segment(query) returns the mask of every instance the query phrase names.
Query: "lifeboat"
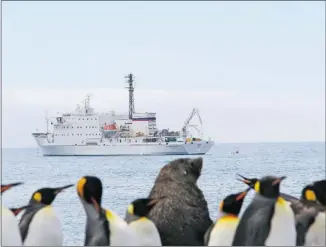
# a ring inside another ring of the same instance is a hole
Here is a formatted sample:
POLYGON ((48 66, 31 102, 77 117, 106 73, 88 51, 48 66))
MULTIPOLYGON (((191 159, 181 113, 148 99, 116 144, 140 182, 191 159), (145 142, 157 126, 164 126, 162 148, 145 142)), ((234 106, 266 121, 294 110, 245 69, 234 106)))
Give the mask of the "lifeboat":
POLYGON ((117 127, 115 123, 107 125, 105 125, 103 126, 103 130, 106 131, 116 131, 117 129, 117 127))
POLYGON ((118 129, 117 131, 117 127, 116 123, 112 123, 110 124, 105 124, 102 128, 104 136, 110 138, 114 136, 117 133, 118 129))

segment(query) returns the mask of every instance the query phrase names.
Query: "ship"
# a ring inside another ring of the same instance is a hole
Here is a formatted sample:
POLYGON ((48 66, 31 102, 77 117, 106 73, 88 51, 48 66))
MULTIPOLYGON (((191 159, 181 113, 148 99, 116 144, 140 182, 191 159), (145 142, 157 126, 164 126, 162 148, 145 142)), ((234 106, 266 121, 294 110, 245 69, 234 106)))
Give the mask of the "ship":
POLYGON ((202 121, 198 108, 193 108, 190 114, 179 131, 173 131, 168 128, 158 130, 156 123, 156 113, 151 112, 139 113, 135 112, 134 95, 134 75, 131 73, 125 76, 129 95, 129 112, 124 114, 111 111, 97 113, 91 106, 90 101, 90 94, 86 95, 86 99, 83 102, 83 107, 77 106, 75 111, 59 114, 55 116, 45 116, 46 127, 46 131, 42 132, 37 131, 32 134, 43 156, 112 156, 165 155, 203 155, 210 151, 214 144, 213 140, 203 138, 203 132, 202 121), (200 124, 191 124, 191 120, 197 115, 200 124))

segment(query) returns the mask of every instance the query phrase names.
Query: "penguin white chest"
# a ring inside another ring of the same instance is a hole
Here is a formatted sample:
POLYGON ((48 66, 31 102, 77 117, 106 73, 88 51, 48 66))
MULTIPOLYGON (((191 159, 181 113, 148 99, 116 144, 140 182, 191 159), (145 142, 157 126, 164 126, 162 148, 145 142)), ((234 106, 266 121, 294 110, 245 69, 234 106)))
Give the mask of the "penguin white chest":
POLYGON ((139 244, 142 246, 162 246, 162 245, 159 233, 154 223, 148 219, 140 219, 136 221, 134 221, 129 224, 130 228, 134 230, 137 236, 139 244))
POLYGON ((110 245, 113 246, 139 246, 137 237, 135 232, 131 229, 127 223, 123 220, 116 219, 115 221, 110 221, 109 225, 110 229, 110 245))
POLYGON ((326 235, 325 237, 326 228, 325 223, 326 225, 325 213, 319 213, 316 218, 315 221, 310 227, 306 235, 305 244, 305 246, 325 246, 325 241, 326 235))
POLYGON ((52 207, 51 206, 47 206, 36 213, 31 221, 29 226, 27 235, 23 245, 28 246, 63 246, 63 235, 59 218, 56 215, 52 207))
POLYGON ((20 246, 22 245, 22 241, 19 228, 18 226, 18 222, 14 214, 7 208, 2 206, 1 221, 2 219, 1 230, 1 236, 2 240, 1 242, 2 246, 20 246))
POLYGON ((269 234, 265 242, 265 246, 296 246, 296 236, 295 219, 293 211, 290 207, 288 202, 284 201, 281 203, 275 203, 275 210, 272 216, 270 230, 269 234))
POLYGON ((208 243, 208 246, 231 246, 233 241, 237 226, 238 226, 239 220, 239 219, 235 217, 231 219, 224 219, 222 218, 217 221, 214 227, 211 232, 208 243))

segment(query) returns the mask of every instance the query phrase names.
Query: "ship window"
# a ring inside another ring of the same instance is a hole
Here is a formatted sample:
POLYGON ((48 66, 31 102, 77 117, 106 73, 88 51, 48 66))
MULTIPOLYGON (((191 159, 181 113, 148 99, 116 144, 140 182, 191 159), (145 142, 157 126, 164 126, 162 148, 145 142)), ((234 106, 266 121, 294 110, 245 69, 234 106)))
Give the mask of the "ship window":
POLYGON ((92 118, 91 119, 92 121, 92 118))
POLYGON ((86 127, 87 129, 87 126, 86 127))
POLYGON ((88 135, 87 133, 86 136, 88 135))
POLYGON ((74 135, 73 133, 72 136, 74 135))
POLYGON ((88 121, 88 118, 87 119, 88 121))

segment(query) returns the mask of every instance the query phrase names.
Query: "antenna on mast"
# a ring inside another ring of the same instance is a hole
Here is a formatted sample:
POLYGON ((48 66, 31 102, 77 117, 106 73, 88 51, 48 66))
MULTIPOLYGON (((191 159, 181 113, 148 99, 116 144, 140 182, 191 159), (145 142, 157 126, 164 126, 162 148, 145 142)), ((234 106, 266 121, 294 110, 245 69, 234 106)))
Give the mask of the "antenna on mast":
POLYGON ((85 98, 84 103, 85 113, 88 113, 88 111, 90 107, 90 99, 92 95, 92 93, 91 95, 90 93, 86 95, 86 100, 85 98))
POLYGON ((46 129, 46 133, 48 134, 49 133, 48 122, 49 121, 48 118, 48 112, 46 108, 45 111, 45 115, 46 129))
POLYGON ((125 82, 128 83, 128 86, 124 88, 127 88, 129 92, 129 119, 133 119, 132 118, 133 113, 135 113, 134 98, 134 86, 133 81, 134 83, 134 77, 132 73, 131 73, 126 76, 123 78, 129 79, 125 82))

